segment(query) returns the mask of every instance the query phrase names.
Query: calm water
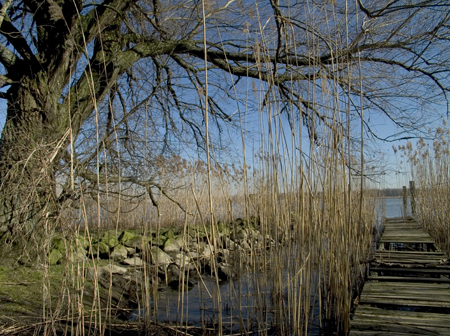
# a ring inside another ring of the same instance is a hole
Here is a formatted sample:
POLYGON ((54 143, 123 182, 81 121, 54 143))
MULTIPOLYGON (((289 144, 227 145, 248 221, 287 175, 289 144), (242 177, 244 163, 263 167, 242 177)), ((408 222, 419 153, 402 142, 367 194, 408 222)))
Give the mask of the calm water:
MULTIPOLYGON (((153 318, 159 321, 181 322, 201 326, 202 322, 209 323, 217 320, 217 306, 211 297, 217 297, 215 279, 208 276, 203 276, 202 280, 197 277, 190 279, 194 286, 182 292, 167 288, 157 293, 157 305, 153 305, 154 309, 153 318)), ((238 280, 221 282, 219 287, 222 304, 222 312, 224 328, 226 333, 239 333, 239 322, 241 317, 245 325, 259 321, 263 318, 268 326, 274 319, 273 313, 255 313, 254 306, 270 307, 271 294, 269 289, 257 275, 246 273, 238 280), (263 295, 257 294, 263 292, 263 295)), ((379 218, 384 217, 403 217, 403 198, 387 198, 380 200, 376 210, 379 218)), ((316 306, 311 324, 309 335, 320 335, 325 333, 319 329, 318 310, 317 305, 312 306, 316 306)), ((411 215, 410 199, 408 205, 407 215, 411 215)), ((132 316, 132 320, 138 318, 138 311, 132 316)))
MULTIPOLYGON (((380 200, 381 205, 380 203, 379 209, 376 210, 380 211, 380 215, 381 213, 382 209, 382 205, 384 202, 385 212, 385 217, 402 217, 403 215, 403 198, 386 198, 380 200)), ((411 216, 411 208, 410 199, 408 196, 407 205, 407 216, 411 216)))

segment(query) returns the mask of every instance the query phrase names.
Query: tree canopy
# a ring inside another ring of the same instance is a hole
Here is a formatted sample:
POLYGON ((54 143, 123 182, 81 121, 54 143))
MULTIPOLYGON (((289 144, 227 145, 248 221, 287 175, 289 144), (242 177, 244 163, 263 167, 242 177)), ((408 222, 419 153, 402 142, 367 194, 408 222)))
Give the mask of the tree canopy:
POLYGON ((59 203, 79 197, 82 188, 100 187, 105 181, 137 184, 146 189, 153 201, 152 190, 162 189, 155 176, 157 158, 168 153, 177 153, 181 145, 188 143, 201 149, 205 147, 205 110, 211 119, 210 132, 218 136, 226 125, 240 125, 233 111, 245 108, 261 111, 274 105, 291 122, 295 120, 304 126, 312 142, 319 141, 321 127, 338 128, 344 135, 347 131, 344 121, 363 116, 364 129, 371 134, 371 119, 384 115, 405 132, 417 131, 422 124, 436 116, 433 111, 447 112, 448 81, 450 68, 449 47, 449 3, 442 0, 361 0, 285 1, 205 0, 201 1, 129 0, 84 1, 78 0, 15 0, 4 2, 0 29, 1 97, 7 104, 7 116, 0 142, 1 216, 12 234, 25 222, 36 223, 35 218, 50 218, 58 213, 59 203), (64 179, 62 192, 56 192, 57 177, 64 179), (335 114, 342 115, 342 122, 335 124, 335 114), (331 91, 333 100, 326 102, 324 98, 331 91))

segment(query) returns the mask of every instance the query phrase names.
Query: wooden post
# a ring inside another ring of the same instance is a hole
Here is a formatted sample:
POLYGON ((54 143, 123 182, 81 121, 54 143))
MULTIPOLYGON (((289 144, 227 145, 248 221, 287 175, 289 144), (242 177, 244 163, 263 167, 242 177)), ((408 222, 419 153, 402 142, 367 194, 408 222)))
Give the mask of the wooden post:
POLYGON ((409 181, 410 194, 411 198, 411 206, 412 214, 414 217, 416 208, 415 199, 415 182, 413 181, 409 181))
POLYGON ((405 218, 407 215, 407 187, 405 186, 403 186, 403 217, 405 218))

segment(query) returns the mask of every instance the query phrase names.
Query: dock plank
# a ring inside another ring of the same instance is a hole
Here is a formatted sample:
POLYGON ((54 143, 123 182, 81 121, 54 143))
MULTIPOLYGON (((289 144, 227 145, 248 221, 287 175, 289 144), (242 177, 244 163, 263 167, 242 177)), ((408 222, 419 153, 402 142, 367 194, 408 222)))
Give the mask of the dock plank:
POLYGON ((362 291, 356 311, 352 318, 350 335, 372 336, 389 334, 402 335, 450 335, 450 301, 450 267, 448 263, 448 257, 440 251, 436 251, 433 240, 413 218, 399 218, 386 219, 380 242, 381 249, 375 251, 374 260, 370 265, 370 274, 362 291), (427 251, 411 250, 415 248, 422 248, 434 251, 427 251))

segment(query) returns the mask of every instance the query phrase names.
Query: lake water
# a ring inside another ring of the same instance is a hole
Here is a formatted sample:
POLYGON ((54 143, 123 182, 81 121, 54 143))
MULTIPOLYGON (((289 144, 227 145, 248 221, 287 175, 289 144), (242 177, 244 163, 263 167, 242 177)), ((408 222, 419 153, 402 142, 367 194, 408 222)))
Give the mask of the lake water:
MULTIPOLYGON (((195 285, 183 292, 167 288, 157 292, 157 304, 153 306, 153 318, 157 321, 168 321, 199 326, 217 321, 217 306, 211 297, 217 297, 217 287, 214 277, 204 276, 202 278, 196 277, 189 280, 195 285)), ((271 294, 269 288, 265 287, 262 281, 258 281, 258 275, 247 273, 238 280, 220 282, 219 288, 220 292, 224 333, 240 333, 240 320, 246 326, 257 322, 263 317, 265 325, 270 325, 274 319, 274 315, 266 312, 258 314, 253 308, 262 304, 270 306, 271 294), (266 293, 261 297, 260 292, 266 293), (258 284, 257 289, 254 284, 258 284)), ((379 218, 384 217, 403 217, 403 198, 386 198, 379 200, 376 210, 379 218)), ((308 334, 313 336, 328 334, 319 328, 318 305, 312 303, 313 308, 313 317, 308 334)), ((407 215, 411 215, 411 208, 409 198, 407 215)), ((131 319, 138 319, 138 311, 131 319)))
MULTIPOLYGON (((383 202, 385 211, 384 217, 402 217, 403 215, 403 198, 384 198, 386 199, 381 199, 379 200, 380 204, 378 209, 376 210, 380 211, 380 215, 382 211, 383 202)), ((407 212, 406 216, 412 216, 410 199, 408 196, 407 203, 407 212)))

